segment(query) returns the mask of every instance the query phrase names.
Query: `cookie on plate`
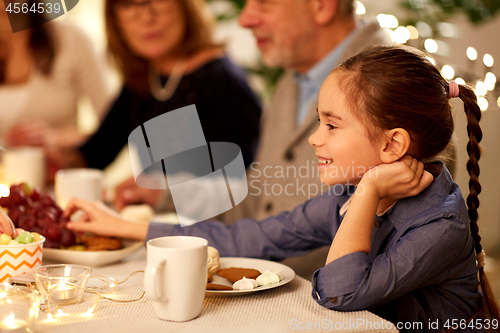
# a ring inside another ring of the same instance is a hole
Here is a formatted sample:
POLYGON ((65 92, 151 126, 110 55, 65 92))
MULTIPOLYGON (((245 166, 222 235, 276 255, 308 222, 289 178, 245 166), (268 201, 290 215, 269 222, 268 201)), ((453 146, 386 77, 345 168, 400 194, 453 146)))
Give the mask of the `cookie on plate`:
POLYGON ((245 268, 233 267, 229 267, 231 268, 226 268, 221 270, 217 272, 218 275, 224 277, 233 283, 245 277, 248 279, 256 279, 261 273, 261 272, 255 269, 245 268))
POLYGON ((234 289, 230 286, 218 284, 212 283, 207 283, 206 291, 207 290, 232 290, 234 289))

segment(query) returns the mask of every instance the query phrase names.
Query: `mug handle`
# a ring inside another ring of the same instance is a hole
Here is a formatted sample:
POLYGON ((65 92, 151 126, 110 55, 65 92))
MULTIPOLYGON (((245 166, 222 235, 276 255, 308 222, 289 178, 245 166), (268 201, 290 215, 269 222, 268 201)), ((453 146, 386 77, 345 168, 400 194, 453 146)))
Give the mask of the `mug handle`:
POLYGON ((156 258, 147 263, 145 271, 145 278, 144 282, 146 295, 151 301, 166 301, 164 294, 158 297, 156 292, 159 288, 156 287, 159 285, 159 273, 158 269, 162 264, 166 266, 166 259, 162 258, 156 258))

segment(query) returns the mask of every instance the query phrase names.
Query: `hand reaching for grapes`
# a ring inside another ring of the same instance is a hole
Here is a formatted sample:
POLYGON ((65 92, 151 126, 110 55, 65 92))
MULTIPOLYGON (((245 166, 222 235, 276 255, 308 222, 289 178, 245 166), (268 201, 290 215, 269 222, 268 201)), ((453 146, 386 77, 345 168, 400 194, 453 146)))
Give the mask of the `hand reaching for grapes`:
POLYGON ((83 200, 74 197, 68 204, 62 216, 68 217, 79 210, 84 211, 78 221, 68 223, 67 228, 71 230, 82 232, 90 232, 98 235, 116 237, 128 238, 144 240, 147 234, 148 225, 131 222, 124 220, 115 212, 110 209, 100 202, 91 202, 83 200))
POLYGON ((1 233, 4 233, 12 237, 12 238, 16 237, 16 232, 15 227, 11 219, 1 210, 0 211, 0 229, 1 233))

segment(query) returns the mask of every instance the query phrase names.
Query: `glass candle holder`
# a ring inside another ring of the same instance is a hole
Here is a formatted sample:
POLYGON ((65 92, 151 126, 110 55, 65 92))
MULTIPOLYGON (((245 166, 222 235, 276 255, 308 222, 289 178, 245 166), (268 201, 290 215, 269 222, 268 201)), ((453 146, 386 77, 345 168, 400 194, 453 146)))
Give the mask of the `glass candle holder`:
POLYGON ((68 304, 77 303, 81 301, 84 290, 86 287, 91 272, 91 268, 82 265, 62 264, 56 265, 48 265, 42 266, 33 271, 37 288, 40 292, 42 297, 44 300, 54 304, 68 304))
POLYGON ((40 301, 40 296, 37 292, 24 287, 15 287, 6 283, 0 284, 0 333, 21 333, 34 332, 35 321, 38 316, 40 301))

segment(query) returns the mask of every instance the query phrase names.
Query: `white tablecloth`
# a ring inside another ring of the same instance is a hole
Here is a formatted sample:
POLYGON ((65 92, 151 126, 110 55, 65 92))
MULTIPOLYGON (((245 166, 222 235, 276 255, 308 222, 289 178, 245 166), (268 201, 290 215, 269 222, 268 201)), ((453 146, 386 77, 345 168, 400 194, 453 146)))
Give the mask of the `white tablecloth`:
MULTIPOLYGON (((48 321, 46 312, 41 311, 35 330, 36 333, 67 333, 104 332, 109 333, 146 332, 150 333, 165 332, 184 332, 188 333, 199 332, 232 332, 236 333, 318 331, 344 330, 350 332, 398 332, 395 328, 387 328, 393 325, 368 311, 348 312, 340 312, 329 310, 318 305, 311 297, 311 282, 297 276, 289 284, 276 288, 244 296, 234 297, 206 297, 200 316, 190 321, 180 323, 161 320, 156 318, 151 302, 145 298, 133 303, 116 303, 104 300, 99 303, 92 317, 87 317, 83 315, 94 303, 96 296, 85 293, 83 303, 62 307, 63 316, 55 315, 53 321, 48 321)), ((146 262, 145 249, 141 249, 124 261, 103 267, 94 268, 92 274, 108 276, 123 280, 133 272, 144 269, 146 262)), ((139 297, 143 291, 143 273, 135 275, 118 287, 118 296, 122 299, 131 299, 139 297)), ((91 279, 90 284, 98 285, 97 280, 91 279)))

